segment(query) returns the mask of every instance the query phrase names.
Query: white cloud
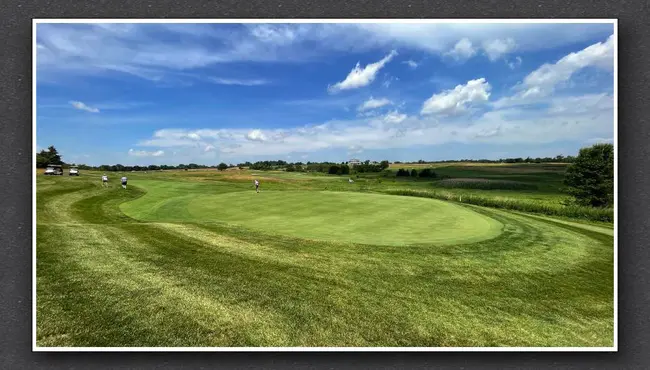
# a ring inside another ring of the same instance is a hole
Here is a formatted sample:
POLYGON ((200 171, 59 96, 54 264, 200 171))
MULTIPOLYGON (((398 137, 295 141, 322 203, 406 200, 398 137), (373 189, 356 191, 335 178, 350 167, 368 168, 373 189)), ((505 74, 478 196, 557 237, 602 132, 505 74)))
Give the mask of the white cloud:
POLYGON ((406 114, 402 114, 396 111, 394 111, 387 113, 383 118, 384 122, 391 124, 397 124, 402 122, 407 119, 407 115, 406 114))
MULTIPOLYGON (((218 155, 235 160, 243 160, 247 158, 274 157, 290 155, 297 157, 304 154, 328 150, 346 153, 347 151, 364 150, 406 149, 418 145, 428 146, 452 142, 521 145, 550 143, 560 140, 584 141, 594 137, 605 138, 613 136, 613 96, 586 95, 568 97, 558 100, 547 108, 513 108, 487 112, 475 117, 468 116, 460 126, 456 121, 440 116, 409 116, 394 110, 382 116, 343 121, 329 121, 319 125, 300 126, 284 129, 253 130, 247 129, 160 130, 154 133, 153 140, 174 140, 178 136, 188 136, 193 133, 201 134, 204 146, 187 146, 180 144, 173 150, 184 150, 200 159, 208 146, 219 148, 218 155), (586 104, 590 109, 579 109, 575 104, 586 104), (561 107, 562 100, 567 102, 561 107)), ((139 145, 148 146, 150 140, 144 140, 139 145)))
POLYGON ((392 104, 392 103, 389 99, 385 98, 380 98, 376 99, 372 97, 369 98, 371 99, 369 99, 359 106, 357 110, 361 112, 365 111, 379 108, 388 105, 392 104))
POLYGON ((87 111, 93 113, 98 113, 99 109, 98 108, 89 106, 82 102, 78 101, 71 101, 69 102, 75 109, 87 111))
POLYGON ((128 153, 130 156, 143 157, 159 157, 164 155, 164 151, 160 150, 150 152, 146 151, 129 149, 128 153))
POLYGON ((469 59, 475 55, 477 51, 473 46, 471 41, 467 38, 463 38, 455 44, 453 48, 444 54, 451 57, 458 61, 464 61, 469 59))
POLYGON ((212 145, 207 145, 204 150, 205 152, 209 152, 215 150, 215 147, 212 145))
POLYGON ((328 86, 328 91, 332 93, 344 90, 360 88, 368 85, 374 81, 378 72, 398 53, 394 50, 379 61, 374 63, 369 64, 362 68, 361 67, 359 61, 343 81, 338 82, 333 85, 328 86))
POLYGON ((408 60, 401 63, 407 64, 411 69, 416 69, 419 65, 418 63, 412 60, 408 60))
POLYGON ((246 136, 247 140, 253 141, 264 142, 268 140, 268 138, 261 130, 257 129, 250 131, 246 136))
POLYGON ((479 23, 449 24, 422 23, 418 24, 245 24, 241 25, 189 24, 38 24, 36 36, 38 77, 40 81, 60 78, 68 74, 83 75, 110 72, 120 72, 159 83, 172 84, 187 84, 186 80, 202 81, 204 77, 191 74, 192 70, 213 65, 244 61, 289 63, 319 60, 335 52, 356 52, 386 50, 393 48, 406 47, 429 53, 441 54, 454 47, 458 40, 465 38, 477 46, 495 40, 513 39, 521 52, 549 49, 607 36, 613 32, 612 24, 524 24, 483 24, 479 23))
POLYGON ((595 114, 601 111, 613 111, 613 96, 605 93, 599 94, 589 94, 578 96, 556 97, 548 100, 548 106, 549 104, 548 113, 552 115, 581 114, 595 114))
POLYGON ((505 39, 497 39, 489 41, 484 42, 482 46, 485 53, 490 61, 495 61, 516 49, 516 42, 511 38, 507 38, 505 39))
POLYGON ((580 51, 571 53, 565 56, 553 64, 545 64, 540 67, 526 76, 521 84, 516 87, 518 91, 514 96, 503 98, 495 103, 495 107, 499 108, 513 105, 530 103, 549 96, 555 91, 557 86, 570 80, 573 75, 580 70, 589 67, 593 67, 610 71, 613 67, 615 44, 614 36, 612 34, 605 42, 601 42, 591 45, 580 51))
POLYGON ((482 49, 490 61, 495 61, 508 54, 516 49, 516 42, 511 38, 486 40, 481 43, 481 46, 475 46, 469 38, 463 38, 454 45, 452 49, 443 54, 449 56, 457 61, 462 62, 470 59, 478 54, 479 49, 482 49))
POLYGON ((483 78, 471 80, 464 85, 457 85, 454 89, 445 91, 441 93, 433 95, 422 104, 421 115, 437 114, 444 115, 454 115, 466 112, 468 106, 481 103, 487 102, 490 95, 491 85, 483 78))
POLYGON ((208 80, 216 84, 227 85, 253 86, 257 86, 264 85, 270 83, 270 81, 263 79, 235 79, 219 78, 213 77, 208 80))

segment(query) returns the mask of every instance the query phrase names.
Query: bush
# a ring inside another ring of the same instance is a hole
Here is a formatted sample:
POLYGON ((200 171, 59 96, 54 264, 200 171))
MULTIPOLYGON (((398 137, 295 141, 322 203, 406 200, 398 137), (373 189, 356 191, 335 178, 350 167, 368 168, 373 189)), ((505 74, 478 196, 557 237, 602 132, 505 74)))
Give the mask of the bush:
POLYGON ((421 170, 419 174, 419 177, 424 178, 436 178, 437 176, 435 172, 431 169, 430 168, 426 168, 422 170, 421 170))
POLYGON ((397 177, 406 177, 410 176, 410 174, 408 170, 403 169, 399 169, 396 174, 397 177))
POLYGON ((418 171, 416 169, 412 169, 410 175, 412 177, 416 178, 418 175, 418 171))

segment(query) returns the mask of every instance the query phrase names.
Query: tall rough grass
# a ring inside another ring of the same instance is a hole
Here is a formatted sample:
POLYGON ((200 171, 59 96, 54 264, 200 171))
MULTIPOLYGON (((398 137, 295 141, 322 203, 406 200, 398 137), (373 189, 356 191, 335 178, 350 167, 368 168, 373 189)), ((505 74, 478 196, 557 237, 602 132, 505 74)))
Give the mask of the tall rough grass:
POLYGON ((485 179, 445 179, 440 181, 435 182, 434 186, 446 188, 478 189, 485 190, 537 190, 538 188, 536 185, 532 184, 513 181, 505 181, 485 179))
POLYGON ((596 208, 580 206, 568 206, 536 201, 527 201, 505 198, 493 198, 468 194, 462 195, 444 191, 425 191, 409 189, 396 189, 392 190, 385 190, 384 193, 394 195, 422 197, 438 199, 470 204, 487 207, 548 215, 582 219, 592 221, 613 222, 614 218, 613 208, 596 208))

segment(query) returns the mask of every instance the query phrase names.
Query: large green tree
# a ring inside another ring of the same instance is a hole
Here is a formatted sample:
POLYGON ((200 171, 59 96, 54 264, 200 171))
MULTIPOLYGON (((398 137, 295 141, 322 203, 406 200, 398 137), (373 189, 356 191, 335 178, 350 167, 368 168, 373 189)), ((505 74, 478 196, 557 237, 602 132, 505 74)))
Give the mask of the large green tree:
POLYGON ((64 163, 60 155, 54 146, 50 146, 47 150, 41 150, 41 152, 36 154, 36 162, 37 168, 43 168, 48 167, 46 166, 50 164, 63 165, 64 163))
POLYGON ((597 144, 587 148, 582 148, 572 164, 567 169, 564 182, 567 187, 569 192, 574 198, 576 203, 587 206, 600 207, 612 207, 614 196, 614 149, 612 144, 597 144))

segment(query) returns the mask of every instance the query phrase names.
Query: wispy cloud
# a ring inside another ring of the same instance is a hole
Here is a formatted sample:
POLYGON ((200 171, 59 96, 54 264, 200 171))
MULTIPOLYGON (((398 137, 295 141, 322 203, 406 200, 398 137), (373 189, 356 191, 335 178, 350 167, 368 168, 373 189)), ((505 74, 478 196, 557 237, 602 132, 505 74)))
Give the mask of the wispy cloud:
POLYGON ((360 146, 356 145, 351 145, 353 146, 348 147, 348 152, 347 150, 348 155, 360 154, 361 153, 364 151, 364 148, 360 146))
POLYGON ((580 24, 466 24, 456 25, 427 23, 417 24, 235 24, 224 25, 204 24, 119 24, 91 23, 86 24, 38 24, 37 29, 37 61, 39 80, 47 76, 55 78, 69 74, 93 74, 117 72, 160 83, 178 82, 190 78, 188 72, 216 64, 227 65, 234 62, 270 62, 291 63, 318 60, 334 51, 341 52, 379 50, 396 47, 404 47, 434 54, 441 54, 450 50, 463 38, 473 45, 484 45, 493 59, 509 50, 510 40, 523 52, 550 48, 580 42, 611 33, 612 25, 599 26, 580 24))
POLYGON ((604 42, 599 42, 591 45, 580 51, 571 53, 565 56, 556 62, 551 64, 547 63, 527 75, 521 83, 514 88, 518 91, 515 95, 501 99, 495 103, 495 107, 503 107, 521 104, 528 104, 537 100, 550 96, 555 90, 558 85, 567 81, 577 72, 588 67, 593 67, 608 70, 612 70, 613 66, 615 46, 614 36, 612 35, 604 42))
POLYGON ((93 107, 89 106, 82 102, 78 101, 71 101, 69 102, 75 109, 87 111, 93 113, 98 113, 100 112, 98 108, 93 107))
POLYGON ((521 57, 517 56, 514 60, 506 62, 510 69, 514 69, 518 67, 522 64, 523 61, 521 57))
POLYGON ((159 157, 164 155, 165 153, 164 151, 160 150, 149 152, 146 151, 129 149, 128 153, 130 156, 143 157, 159 157))
POLYGON ((378 72, 398 54, 394 50, 377 62, 369 64, 362 68, 361 67, 359 61, 356 65, 349 73, 345 79, 332 85, 328 86, 328 92, 333 93, 343 90, 354 89, 366 86, 374 81, 378 72))
POLYGON ((372 97, 371 97, 366 101, 364 102, 356 109, 361 112, 378 108, 388 105, 393 103, 388 99, 386 98, 378 98, 376 99, 372 97))
POLYGON ((265 85, 270 83, 270 81, 263 79, 236 79, 222 78, 212 77, 208 80, 216 84, 227 85, 255 86, 265 85))
POLYGON ((497 39, 484 42, 482 46, 485 53, 490 61, 495 61, 499 59, 503 56, 515 50, 517 45, 513 38, 507 38, 505 39, 497 39))
POLYGON ((401 63, 407 64, 411 69, 417 69, 417 68, 419 65, 420 64, 412 60, 408 60, 401 63))

